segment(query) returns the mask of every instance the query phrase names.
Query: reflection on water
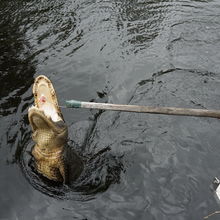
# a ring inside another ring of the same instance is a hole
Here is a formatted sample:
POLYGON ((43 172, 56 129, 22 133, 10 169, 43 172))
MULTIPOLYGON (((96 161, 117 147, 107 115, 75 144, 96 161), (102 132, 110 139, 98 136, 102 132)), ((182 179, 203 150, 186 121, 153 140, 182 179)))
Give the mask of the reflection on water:
POLYGON ((13 113, 16 111, 17 107, 21 101, 21 97, 24 92, 29 88, 32 82, 35 71, 35 67, 31 55, 30 47, 29 43, 25 39, 25 30, 20 26, 20 22, 23 20, 19 17, 13 17, 13 14, 15 14, 21 9, 17 8, 18 9, 8 6, 5 2, 0 5, 5 10, 1 10, 1 17, 2 17, 0 25, 1 29, 0 36, 0 48, 1 52, 0 63, 1 67, 0 72, 1 87, 0 88, 1 102, 0 100, 1 111, 1 115, 5 116, 13 113))
POLYGON ((113 112, 104 112, 84 110, 62 110, 69 129, 69 143, 85 160, 86 168, 80 178, 70 186, 60 185, 49 182, 36 173, 32 166, 30 153, 32 145, 30 128, 27 118, 27 109, 33 102, 31 87, 34 77, 40 74, 45 74, 53 81, 61 106, 66 99, 93 100, 105 102, 162 106, 188 107, 208 109, 219 109, 219 62, 220 58, 219 17, 220 4, 217 0, 209 1, 177 0, 81 1, 0 1, 0 20, 0 78, 1 82, 0 93, 0 174, 1 206, 0 219, 113 219, 200 219, 219 208, 210 188, 210 184, 214 176, 219 176, 219 120, 209 119, 113 112))

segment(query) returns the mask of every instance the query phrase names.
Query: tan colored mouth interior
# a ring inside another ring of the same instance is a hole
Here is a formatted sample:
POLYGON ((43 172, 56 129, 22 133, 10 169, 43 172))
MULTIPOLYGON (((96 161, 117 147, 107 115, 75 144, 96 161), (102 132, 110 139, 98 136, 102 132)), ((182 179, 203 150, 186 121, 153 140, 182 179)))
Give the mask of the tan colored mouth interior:
POLYGON ((56 96, 51 94, 53 92, 55 93, 53 88, 49 86, 47 81, 45 79, 41 78, 40 78, 38 82, 36 83, 35 88, 35 94, 36 92, 35 99, 38 99, 34 101, 36 106, 37 107, 41 110, 43 110, 46 116, 51 117, 51 118, 53 121, 57 121, 62 120, 58 113, 57 102, 56 96))

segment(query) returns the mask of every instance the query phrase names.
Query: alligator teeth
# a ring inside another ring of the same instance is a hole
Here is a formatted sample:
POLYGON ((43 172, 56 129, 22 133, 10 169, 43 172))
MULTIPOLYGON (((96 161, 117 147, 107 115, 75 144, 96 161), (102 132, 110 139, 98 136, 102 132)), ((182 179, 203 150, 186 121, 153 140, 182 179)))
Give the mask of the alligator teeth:
POLYGON ((55 109, 53 108, 48 107, 50 106, 44 106, 43 108, 39 108, 33 105, 28 109, 28 113, 29 112, 32 110, 36 111, 41 113, 49 119, 55 122, 60 120, 60 119, 55 109))
POLYGON ((32 111, 33 110, 41 113, 47 117, 48 118, 51 118, 49 117, 48 117, 49 116, 45 114, 44 110, 40 109, 37 107, 33 105, 30 107, 29 106, 28 112, 32 111))

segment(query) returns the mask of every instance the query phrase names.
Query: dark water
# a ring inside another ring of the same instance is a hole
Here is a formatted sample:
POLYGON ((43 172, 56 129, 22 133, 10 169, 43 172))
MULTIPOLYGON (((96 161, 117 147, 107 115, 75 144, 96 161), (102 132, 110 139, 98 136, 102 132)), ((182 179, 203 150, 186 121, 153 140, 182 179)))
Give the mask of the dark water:
MULTIPOLYGON (((208 109, 220 109, 220 2, 216 0, 190 0, 96 1, 92 0, 70 1, 19 1, 1 0, 0 5, 0 97, 0 219, 150 219, 171 220, 200 219, 220 208, 210 186, 214 176, 220 176, 220 121, 216 119, 152 115, 132 113, 103 112, 84 110, 62 110, 69 129, 69 144, 73 147, 86 159, 86 168, 80 179, 71 186, 55 185, 41 178, 31 169, 29 152, 33 144, 27 116, 28 107, 32 105, 33 101, 31 89, 34 78, 40 74, 45 74, 53 81, 61 105, 66 99, 93 100, 104 102, 165 106, 188 107, 208 109)), ((217 215, 209 219, 220 219, 217 215)))

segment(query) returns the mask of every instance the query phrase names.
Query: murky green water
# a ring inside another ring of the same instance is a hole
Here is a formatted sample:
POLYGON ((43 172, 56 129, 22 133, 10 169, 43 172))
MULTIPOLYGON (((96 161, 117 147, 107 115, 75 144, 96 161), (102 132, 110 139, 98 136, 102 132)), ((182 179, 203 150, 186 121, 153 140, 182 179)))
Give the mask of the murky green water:
MULTIPOLYGON (((66 99, 144 105, 186 107, 209 109, 220 109, 220 2, 216 0, 194 0, 96 1, 70 1, 4 1, 0 1, 0 98, 0 219, 115 219, 136 219, 177 220, 200 219, 220 208, 210 186, 214 176, 220 176, 220 123, 218 119, 199 118, 96 111, 63 109, 63 113, 69 128, 69 143, 87 162, 86 168, 80 179, 71 186, 54 185, 39 177, 30 167, 31 132, 27 117, 27 108, 33 104, 32 85, 34 78, 40 74, 45 74, 53 81, 61 106, 66 99)), ((217 215, 211 219, 218 219, 217 215)))

